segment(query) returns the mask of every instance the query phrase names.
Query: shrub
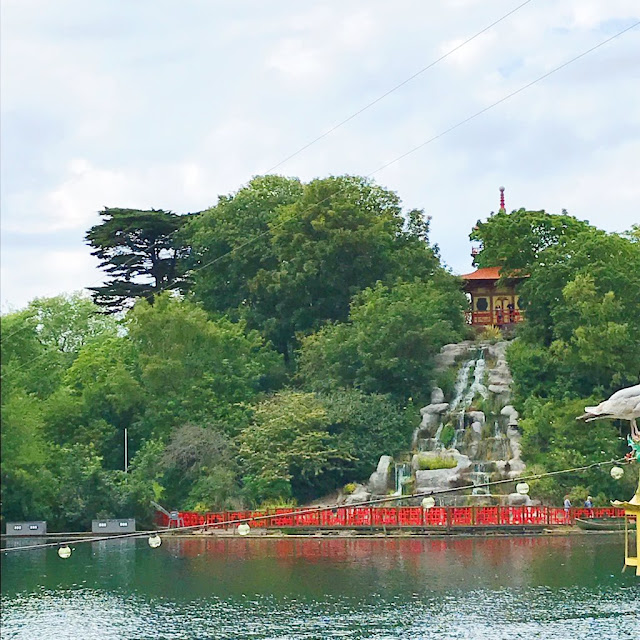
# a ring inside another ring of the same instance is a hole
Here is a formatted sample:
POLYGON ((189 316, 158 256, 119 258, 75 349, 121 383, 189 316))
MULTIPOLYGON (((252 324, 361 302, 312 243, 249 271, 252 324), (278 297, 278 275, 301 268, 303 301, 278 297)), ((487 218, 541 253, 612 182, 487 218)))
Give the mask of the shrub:
POLYGON ((450 469, 457 466, 457 461, 452 456, 419 456, 418 461, 418 466, 420 470, 427 470, 450 469))
POLYGON ((349 495, 353 494, 355 490, 357 485, 354 483, 349 483, 344 486, 342 491, 343 495, 349 495))
POLYGON ((479 334, 478 339, 479 341, 486 342, 493 344, 503 339, 503 336, 501 331, 498 327, 488 326, 479 334))
POLYGON ((455 437, 455 428, 449 424, 444 426, 440 436, 440 441, 445 448, 450 446, 452 444, 455 437))

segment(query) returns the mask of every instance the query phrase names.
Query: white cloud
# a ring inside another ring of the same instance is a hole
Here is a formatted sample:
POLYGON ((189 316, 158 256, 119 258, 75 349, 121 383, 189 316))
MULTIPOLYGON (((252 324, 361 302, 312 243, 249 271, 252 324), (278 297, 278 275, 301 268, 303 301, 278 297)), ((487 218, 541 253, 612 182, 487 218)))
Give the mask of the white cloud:
MULTIPOLYGON (((201 210, 262 172, 513 8, 516 0, 457 0, 445 3, 330 0, 312 5, 289 0, 267 6, 261 1, 178 4, 158 12, 153 2, 84 3, 79 0, 3 2, 2 41, 2 257, 3 301, 12 303, 96 283, 101 278, 81 237, 104 206, 154 207, 183 212, 201 210)), ((640 118, 640 64, 636 29, 380 173, 377 180, 398 192, 408 206, 425 208, 433 217, 433 239, 441 245, 444 258, 459 271, 469 269, 467 233, 474 222, 497 206, 497 186, 506 184, 508 207, 526 206, 556 211, 564 208, 609 230, 626 229, 637 219, 640 118)), ((365 174, 590 47, 640 16, 638 0, 535 0, 448 59, 423 74, 277 170, 304 179, 345 172, 365 174)))

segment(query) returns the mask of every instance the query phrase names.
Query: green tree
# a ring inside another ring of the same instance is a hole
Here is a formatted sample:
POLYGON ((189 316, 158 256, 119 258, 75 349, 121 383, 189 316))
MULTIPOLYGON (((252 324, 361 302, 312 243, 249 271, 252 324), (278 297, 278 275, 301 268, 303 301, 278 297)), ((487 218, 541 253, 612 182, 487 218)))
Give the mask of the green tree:
POLYGON ((246 424, 249 405, 257 395, 276 384, 282 371, 281 357, 270 348, 256 331, 247 331, 244 322, 234 323, 224 317, 212 320, 203 309, 185 300, 180 300, 166 293, 158 297, 154 306, 142 300, 129 312, 126 324, 130 339, 138 355, 140 381, 145 399, 145 413, 136 423, 140 439, 153 435, 166 437, 174 427, 188 422, 205 423, 213 421, 224 423, 228 432, 233 433, 246 424))
POLYGON ((363 178, 350 176, 332 177, 302 185, 299 181, 275 176, 254 179, 234 196, 223 199, 189 226, 189 241, 194 247, 193 290, 206 309, 244 317, 251 328, 258 328, 288 359, 297 342, 296 335, 312 332, 327 321, 346 320, 352 295, 380 280, 391 282, 398 278, 431 277, 439 263, 435 251, 427 244, 428 221, 420 211, 412 211, 405 222, 397 195, 363 178))
POLYGON ((234 194, 219 197, 217 204, 191 220, 183 232, 192 248, 191 265, 194 270, 193 284, 195 294, 207 310, 246 316, 256 326, 260 326, 262 319, 263 292, 257 289, 255 279, 259 272, 277 269, 278 259, 272 246, 270 226, 276 219, 279 209, 298 200, 301 196, 303 189, 299 179, 269 175, 256 177, 234 194))
POLYGON ((528 211, 522 208, 511 213, 501 210, 497 213, 492 214, 486 222, 479 221, 470 235, 470 239, 482 242, 482 248, 473 260, 478 267, 501 266, 508 272, 517 271, 528 272, 538 261, 542 252, 551 247, 562 247, 579 233, 590 228, 588 222, 581 221, 565 212, 561 215, 551 214, 544 211, 528 211))
POLYGON ((354 389, 319 395, 319 400, 326 410, 329 423, 328 432, 337 438, 339 448, 349 453, 352 459, 346 463, 340 473, 334 476, 336 487, 353 480, 365 481, 375 469, 381 454, 394 455, 407 450, 418 411, 410 404, 407 408, 395 402, 388 396, 377 394, 367 394, 354 389))
POLYGON ((86 234, 86 241, 94 249, 91 254, 100 260, 100 266, 107 273, 107 280, 104 285, 90 288, 97 304, 111 312, 120 311, 131 304, 136 298, 143 298, 151 302, 159 292, 179 288, 186 288, 183 278, 186 270, 186 259, 190 249, 182 244, 182 237, 178 233, 189 217, 161 210, 144 210, 117 208, 106 208, 99 213, 105 221, 92 227, 86 234))
POLYGON ((331 324, 303 340, 299 358, 299 373, 301 380, 313 390, 326 391, 336 388, 354 386, 366 392, 391 393, 397 398, 420 397, 428 389, 433 377, 434 358, 444 344, 457 341, 465 336, 464 311, 466 301, 455 280, 443 273, 431 282, 416 280, 389 287, 380 283, 356 296, 352 305, 348 325, 331 324))
POLYGON ((238 435, 239 456, 247 498, 258 503, 265 500, 294 497, 298 499, 304 499, 333 487, 327 477, 339 470, 352 460, 352 456, 341 446, 337 438, 328 432, 329 418, 326 410, 320 400, 313 394, 283 391, 256 406, 253 422, 238 435))

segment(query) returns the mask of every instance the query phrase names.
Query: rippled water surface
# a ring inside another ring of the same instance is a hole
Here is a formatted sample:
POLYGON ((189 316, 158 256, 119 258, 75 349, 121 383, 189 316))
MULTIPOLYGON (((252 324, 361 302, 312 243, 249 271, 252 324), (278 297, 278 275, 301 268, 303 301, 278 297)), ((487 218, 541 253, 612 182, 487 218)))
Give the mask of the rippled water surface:
POLYGON ((640 638, 640 580, 629 572, 621 575, 622 541, 618 534, 570 537, 462 538, 444 540, 359 538, 217 539, 166 539, 160 548, 152 551, 144 540, 78 544, 69 560, 60 560, 54 550, 24 551, 2 556, 2 638, 111 638, 386 639, 397 638, 527 640, 640 638))

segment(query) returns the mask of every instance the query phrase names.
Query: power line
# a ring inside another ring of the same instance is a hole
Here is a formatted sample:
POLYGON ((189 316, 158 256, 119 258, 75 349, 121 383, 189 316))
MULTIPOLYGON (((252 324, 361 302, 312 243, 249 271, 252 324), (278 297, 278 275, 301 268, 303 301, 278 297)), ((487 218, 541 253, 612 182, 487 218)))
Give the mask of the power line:
MULTIPOLYGON (((388 162, 379 167, 365 176, 369 178, 442 137, 464 125, 545 79, 583 57, 621 36, 628 31, 640 25, 640 20, 578 55, 566 61, 558 66, 480 110, 388 162)), ((211 266, 226 257, 271 233, 273 229, 284 225, 286 221, 272 226, 269 230, 257 235, 207 263, 194 268, 190 273, 194 273, 204 268, 211 266)), ((325 198, 315 203, 303 211, 303 213, 310 211, 314 207, 327 201, 346 189, 341 188, 325 198)))
MULTIPOLYGON (((371 177, 435 141, 466 124, 547 78, 626 33, 640 25, 640 21, 638 21, 556 67, 478 111, 411 149, 379 167, 364 177, 371 177)), ((178 278, 171 284, 172 288, 176 283, 185 282, 190 275, 203 269, 209 267, 271 233, 273 229, 279 228, 285 224, 286 220, 272 226, 270 229, 255 236, 208 262, 192 269, 187 277, 178 278)), ((328 201, 347 188, 343 187, 304 210, 303 213, 307 212, 318 205, 328 201)), ((14 369, 14 373, 45 356, 46 352, 14 369)), ((164 292, 168 287, 162 287, 156 293, 164 292)))
POLYGON ((531 2, 533 0, 527 0, 516 7, 475 34, 467 39, 401 82, 349 116, 303 146, 269 169, 266 173, 270 173, 285 163, 316 143, 329 135, 390 95, 445 59, 471 42, 531 2))
MULTIPOLYGON (((350 115, 343 120, 295 151, 266 171, 265 174, 269 174, 322 139, 326 137, 352 120, 419 76, 464 47, 534 0, 526 0, 464 41, 387 91, 350 115)), ((8 340, 27 327, 22 327, 6 337, 0 337, 0 341, 8 340)), ((177 229, 166 236, 167 240, 181 230, 177 229)), ((121 267, 128 266, 135 257, 131 257, 130 260, 124 262, 121 267)), ((159 244, 153 243, 149 249, 157 248, 159 244)))
MULTIPOLYGON (((572 473, 577 473, 609 465, 624 464, 631 463, 625 458, 621 458, 589 464, 577 467, 515 478, 461 486, 445 489, 414 493, 409 495, 393 496, 388 496, 352 503, 348 505, 339 504, 323 507, 316 507, 294 511, 294 515, 306 515, 347 508, 352 508, 425 497, 434 497, 466 490, 537 480, 548 477, 572 473)), ((149 535, 148 532, 136 532, 111 536, 103 536, 56 542, 8 548, 3 549, 3 553, 64 546, 70 544, 76 544, 128 538, 137 538, 149 535)), ((198 529, 217 528, 224 526, 243 524, 265 520, 273 517, 273 513, 267 515, 233 519, 221 522, 176 527, 164 532, 156 531, 152 533, 173 533, 181 531, 189 531, 198 529)))

